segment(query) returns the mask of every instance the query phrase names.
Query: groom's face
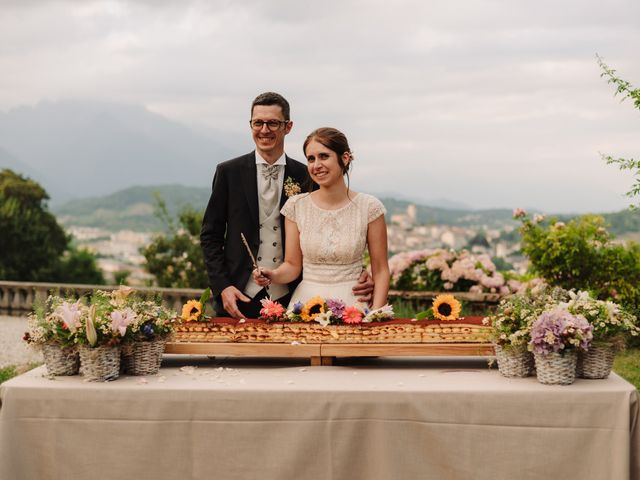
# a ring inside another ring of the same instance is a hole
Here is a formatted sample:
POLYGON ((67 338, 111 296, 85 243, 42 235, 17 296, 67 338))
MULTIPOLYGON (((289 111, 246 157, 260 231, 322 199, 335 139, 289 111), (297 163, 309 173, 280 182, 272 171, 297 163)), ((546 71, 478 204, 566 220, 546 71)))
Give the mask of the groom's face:
POLYGON ((270 157, 276 160, 284 151, 284 145, 285 137, 290 131, 292 126, 292 122, 281 123, 275 131, 269 129, 267 122, 274 120, 284 122, 285 120, 281 107, 277 105, 256 105, 253 109, 251 121, 262 120, 264 124, 259 130, 252 128, 252 135, 258 151, 263 157, 270 157))

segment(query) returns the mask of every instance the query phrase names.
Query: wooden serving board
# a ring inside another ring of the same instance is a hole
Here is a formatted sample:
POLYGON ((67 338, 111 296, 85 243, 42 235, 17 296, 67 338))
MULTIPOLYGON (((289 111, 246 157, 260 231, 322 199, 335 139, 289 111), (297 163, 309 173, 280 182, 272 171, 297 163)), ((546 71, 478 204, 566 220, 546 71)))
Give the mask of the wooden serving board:
POLYGON ((165 348, 165 353, 182 354, 197 354, 213 356, 244 356, 267 357, 292 357, 309 358, 312 366, 323 365, 332 365, 335 357, 400 356, 494 356, 493 345, 486 343, 395 343, 363 344, 290 344, 264 343, 234 343, 230 342, 216 343, 174 343, 168 342, 165 348))

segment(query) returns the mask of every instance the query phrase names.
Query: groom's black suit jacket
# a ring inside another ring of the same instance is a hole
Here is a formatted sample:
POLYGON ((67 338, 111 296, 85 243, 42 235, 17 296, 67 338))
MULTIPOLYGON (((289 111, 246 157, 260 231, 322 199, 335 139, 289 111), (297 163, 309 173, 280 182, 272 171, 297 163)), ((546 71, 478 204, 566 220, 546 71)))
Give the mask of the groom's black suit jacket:
MULTIPOLYGON (((258 202, 257 171, 255 160, 255 151, 237 158, 220 163, 217 167, 213 180, 212 193, 204 215, 201 233, 201 246, 213 296, 219 301, 221 291, 232 285, 242 291, 250 277, 253 268, 251 260, 241 239, 240 233, 244 234, 255 257, 260 244, 260 232, 258 202)), ((310 184, 306 165, 287 157, 284 175, 284 179, 291 177, 305 192, 310 184)), ((281 237, 284 246, 284 221, 281 215, 280 222, 281 237)), ((281 194, 280 207, 284 204, 287 198, 283 190, 281 194)))

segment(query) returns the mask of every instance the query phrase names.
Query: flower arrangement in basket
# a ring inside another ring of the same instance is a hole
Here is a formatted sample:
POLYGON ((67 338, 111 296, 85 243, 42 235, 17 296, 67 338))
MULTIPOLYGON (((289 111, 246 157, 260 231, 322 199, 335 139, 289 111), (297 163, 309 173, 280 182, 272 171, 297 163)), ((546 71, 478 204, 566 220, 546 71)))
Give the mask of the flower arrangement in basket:
POLYGON ((593 329, 593 341, 589 350, 583 353, 579 351, 577 367, 577 376, 585 378, 606 378, 610 373, 615 355, 615 351, 624 347, 627 336, 640 336, 640 328, 636 325, 637 318, 625 310, 619 305, 613 302, 594 299, 587 291, 569 292, 570 300, 559 305, 575 315, 580 315, 587 319, 593 329))
POLYGON ((557 306, 559 302, 568 299, 568 292, 560 288, 551 288, 543 284, 541 284, 517 294, 511 295, 501 300, 494 314, 485 318, 482 323, 491 326, 490 338, 495 346, 499 372, 503 375, 509 377, 525 377, 534 374, 534 358, 528 347, 531 337, 531 329, 533 324, 544 311, 552 309, 557 306))
POLYGON ((120 343, 126 332, 127 327, 134 317, 134 312, 129 308, 116 309, 111 302, 111 293, 99 290, 90 295, 88 307, 83 311, 76 337, 80 353, 80 372, 89 381, 106 381, 115 379, 119 376, 120 364, 120 343))
POLYGON ((79 301, 58 296, 49 296, 45 302, 36 302, 33 313, 28 316, 28 330, 22 339, 30 345, 43 351, 42 352, 49 375, 73 375, 78 373, 79 367, 79 358, 76 346, 76 336, 80 323, 80 319, 86 307, 79 301))
POLYGON ((564 308, 557 307, 551 310, 543 312, 533 323, 531 327, 531 339, 528 346, 534 353, 538 379, 541 383, 550 384, 569 384, 574 382, 577 358, 576 350, 585 351, 589 349, 593 336, 593 328, 582 315, 574 315, 564 308))
POLYGON ((145 297, 139 294, 129 287, 121 287, 117 290, 112 291, 110 295, 110 303, 114 310, 109 314, 117 326, 122 337, 122 370, 133 375, 144 375, 157 373, 160 367, 167 337, 174 331, 178 322, 175 312, 163 306, 161 296, 145 297))
POLYGON ((339 324, 358 324, 384 321, 393 319, 394 315, 392 307, 388 305, 372 310, 360 305, 347 306, 341 299, 326 299, 317 295, 306 302, 295 302, 290 310, 286 310, 279 302, 268 299, 261 300, 260 319, 270 322, 316 322, 323 326, 339 324))

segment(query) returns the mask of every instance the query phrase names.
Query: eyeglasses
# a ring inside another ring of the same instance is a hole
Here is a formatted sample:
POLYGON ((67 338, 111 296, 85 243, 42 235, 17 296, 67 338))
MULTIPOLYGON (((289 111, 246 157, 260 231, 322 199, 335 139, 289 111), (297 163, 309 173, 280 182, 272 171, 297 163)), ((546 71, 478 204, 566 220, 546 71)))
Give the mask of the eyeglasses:
POLYGON ((265 124, 266 124, 269 131, 277 131, 282 125, 286 125, 289 121, 271 120, 266 121, 262 120, 251 120, 250 125, 252 129, 258 131, 262 129, 265 124))

